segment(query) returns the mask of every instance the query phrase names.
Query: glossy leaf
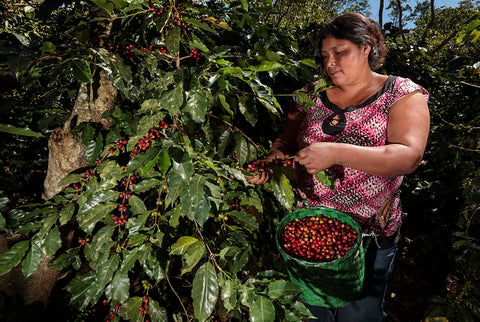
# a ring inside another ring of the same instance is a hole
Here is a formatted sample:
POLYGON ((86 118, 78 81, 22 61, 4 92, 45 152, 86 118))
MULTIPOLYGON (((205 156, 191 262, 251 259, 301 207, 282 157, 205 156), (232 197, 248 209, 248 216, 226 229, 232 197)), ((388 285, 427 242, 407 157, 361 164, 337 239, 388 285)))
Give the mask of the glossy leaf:
POLYGON ((263 296, 259 296, 254 302, 249 312, 250 314, 250 320, 253 322, 273 322, 275 319, 275 308, 272 302, 267 298, 263 296))
POLYGON ((130 280, 128 274, 119 272, 117 271, 106 291, 106 295, 107 299, 108 299, 114 303, 122 303, 128 300, 129 296, 130 280))
POLYGON ((77 276, 66 285, 65 289, 71 293, 70 304, 78 309, 82 310, 86 308, 97 300, 98 286, 95 281, 96 277, 95 272, 89 272, 84 275, 77 276))
POLYGON ((284 296, 296 295, 302 292, 303 288, 300 287, 293 283, 289 281, 281 280, 276 280, 269 284, 267 289, 267 293, 270 298, 280 298, 284 296))
POLYGON ((294 196, 293 189, 289 181, 286 176, 282 173, 275 173, 271 181, 272 186, 272 190, 276 198, 282 205, 285 209, 289 209, 293 206, 294 196))
POLYGON ((41 251, 39 247, 36 243, 32 242, 30 246, 30 248, 22 263, 22 269, 23 275, 27 278, 36 271, 40 264, 41 263, 42 255, 41 251))
POLYGON ((53 226, 46 236, 41 245, 43 254, 47 258, 51 257, 61 246, 62 244, 60 232, 57 226, 53 226))
POLYGON ((190 236, 182 236, 171 246, 170 251, 170 255, 181 255, 185 254, 185 253, 190 246, 199 241, 198 239, 190 236))
POLYGON ((69 222, 73 215, 75 211, 75 204, 73 203, 67 203, 60 211, 60 225, 64 225, 69 222))
POLYGON ((181 275, 188 272, 192 271, 193 269, 199 262, 202 259, 206 252, 206 247, 203 241, 197 241, 189 247, 188 248, 183 256, 182 255, 183 263, 181 273, 181 275))
POLYGON ((214 266, 208 261, 199 268, 196 273, 193 282, 192 294, 194 311, 195 316, 199 321, 203 321, 207 320, 213 311, 217 302, 219 287, 216 272, 214 266))
POLYGON ((138 297, 130 297, 121 307, 119 311, 119 314, 122 319, 129 321, 143 321, 144 317, 139 310, 139 307, 142 306, 142 298, 137 296, 138 297))
POLYGON ((205 117, 207 110, 207 98, 205 90, 195 90, 188 93, 186 104, 184 108, 185 112, 189 113, 193 121, 197 123, 201 123, 205 121, 205 117))
POLYGON ((0 124, 0 132, 4 132, 17 135, 35 137, 43 137, 45 136, 41 133, 33 131, 27 128, 22 128, 16 127, 12 125, 6 124, 0 124))
POLYGON ((150 318, 151 317, 152 321, 164 322, 168 322, 169 321, 166 308, 160 306, 158 302, 154 300, 150 300, 148 303, 148 309, 150 318))

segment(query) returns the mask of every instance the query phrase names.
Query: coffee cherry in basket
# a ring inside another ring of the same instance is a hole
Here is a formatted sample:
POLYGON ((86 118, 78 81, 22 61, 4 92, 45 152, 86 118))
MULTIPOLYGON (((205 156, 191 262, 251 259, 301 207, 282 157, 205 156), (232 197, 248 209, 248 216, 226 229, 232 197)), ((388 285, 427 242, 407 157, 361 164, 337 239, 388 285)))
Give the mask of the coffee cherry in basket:
POLYGON ((283 250, 289 255, 295 258, 312 262, 328 262, 344 256, 348 251, 356 245, 358 236, 356 230, 348 224, 343 223, 339 220, 328 215, 317 215, 294 219, 285 226, 280 239, 283 250))

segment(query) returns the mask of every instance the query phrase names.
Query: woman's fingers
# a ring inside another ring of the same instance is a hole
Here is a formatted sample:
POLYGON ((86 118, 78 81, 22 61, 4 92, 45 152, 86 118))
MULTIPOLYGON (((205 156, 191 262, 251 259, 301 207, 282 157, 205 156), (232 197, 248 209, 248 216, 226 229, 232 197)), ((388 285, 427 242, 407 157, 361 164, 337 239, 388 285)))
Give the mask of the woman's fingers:
POLYGON ((270 180, 271 176, 272 173, 270 169, 266 169, 268 170, 261 170, 254 176, 248 176, 246 177, 249 182, 253 184, 257 184, 262 185, 266 183, 270 180))

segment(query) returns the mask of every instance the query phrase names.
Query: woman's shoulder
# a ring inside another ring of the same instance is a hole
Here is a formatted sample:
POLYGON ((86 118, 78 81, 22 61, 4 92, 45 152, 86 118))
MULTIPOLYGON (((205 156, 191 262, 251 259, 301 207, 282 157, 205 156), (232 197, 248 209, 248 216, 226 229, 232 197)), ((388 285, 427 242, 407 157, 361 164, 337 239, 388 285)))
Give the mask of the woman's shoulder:
POLYGON ((418 91, 424 95, 428 101, 429 94, 427 90, 423 87, 409 78, 398 76, 391 76, 393 79, 391 90, 391 95, 398 99, 404 96, 414 92, 418 91))

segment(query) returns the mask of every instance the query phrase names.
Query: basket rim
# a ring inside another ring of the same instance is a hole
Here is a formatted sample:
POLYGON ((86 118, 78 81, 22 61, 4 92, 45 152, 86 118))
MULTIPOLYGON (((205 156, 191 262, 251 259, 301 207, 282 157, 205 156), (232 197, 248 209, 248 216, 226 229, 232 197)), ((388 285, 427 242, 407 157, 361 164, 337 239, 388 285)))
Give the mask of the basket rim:
POLYGON ((276 244, 277 248, 283 256, 285 256, 287 260, 292 260, 302 265, 309 267, 326 267, 333 266, 339 263, 343 260, 348 257, 360 247, 363 241, 361 229, 360 225, 356 222, 354 218, 343 212, 339 210, 332 208, 320 206, 321 207, 315 207, 301 208, 297 210, 291 212, 284 216, 280 221, 276 229, 276 244), (357 243, 346 253, 341 257, 330 261, 320 262, 312 262, 300 259, 292 256, 286 253, 281 246, 279 240, 283 229, 290 220, 287 220, 291 217, 297 214, 305 213, 306 215, 300 218, 317 215, 320 213, 314 213, 320 211, 320 212, 324 211, 333 212, 340 216, 347 217, 353 222, 353 225, 349 225, 356 230, 357 234, 357 243))

